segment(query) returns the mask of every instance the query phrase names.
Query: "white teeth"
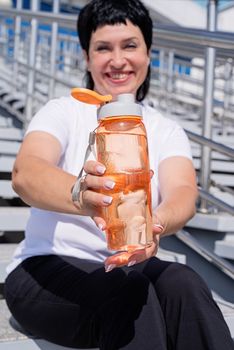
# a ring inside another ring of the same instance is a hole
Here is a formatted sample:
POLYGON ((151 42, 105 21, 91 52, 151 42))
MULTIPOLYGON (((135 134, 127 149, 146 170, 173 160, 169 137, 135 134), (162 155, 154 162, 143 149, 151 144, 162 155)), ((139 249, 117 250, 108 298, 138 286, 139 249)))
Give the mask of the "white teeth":
POLYGON ((128 75, 124 73, 113 73, 109 75, 112 77, 110 78, 115 79, 123 79, 128 75))

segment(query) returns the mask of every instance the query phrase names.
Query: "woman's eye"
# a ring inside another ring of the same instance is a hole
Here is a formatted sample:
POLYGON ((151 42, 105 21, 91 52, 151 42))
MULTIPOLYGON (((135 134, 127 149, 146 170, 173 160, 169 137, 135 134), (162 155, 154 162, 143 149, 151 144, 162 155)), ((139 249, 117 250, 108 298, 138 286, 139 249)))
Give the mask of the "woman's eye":
POLYGON ((138 46, 134 43, 128 43, 127 45, 126 43, 126 48, 133 49, 134 49, 138 46))
POLYGON ((107 46, 99 46, 99 48, 98 46, 96 50, 99 51, 105 51, 109 50, 109 47, 107 46))

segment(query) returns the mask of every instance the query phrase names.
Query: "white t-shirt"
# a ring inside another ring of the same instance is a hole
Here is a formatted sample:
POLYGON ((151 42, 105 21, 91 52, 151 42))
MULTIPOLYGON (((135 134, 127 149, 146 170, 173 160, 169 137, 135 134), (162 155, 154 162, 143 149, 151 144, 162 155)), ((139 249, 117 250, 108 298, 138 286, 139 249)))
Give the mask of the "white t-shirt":
MULTIPOLYGON (((25 238, 18 246, 14 255, 12 263, 8 266, 7 271, 9 273, 21 262, 25 259, 32 256, 52 254, 72 256, 83 259, 102 262, 111 253, 107 250, 106 245, 105 234, 97 228, 92 219, 84 216, 64 214, 35 208, 31 208, 31 214, 26 227, 25 238)), ((77 176, 83 164, 85 152, 88 144, 89 133, 97 127, 96 106, 88 105, 80 102, 71 97, 64 97, 52 100, 45 105, 33 118, 28 128, 27 133, 34 131, 43 131, 51 134, 57 138, 61 145, 62 152, 58 166, 64 170, 77 176)), ((154 171, 154 176, 151 182, 152 192, 152 202, 153 208, 156 208, 160 200, 158 178, 158 167, 160 162, 167 157, 176 156, 183 156, 191 159, 191 152, 189 143, 184 131, 176 122, 164 117, 156 110, 148 106, 143 106, 143 120, 147 130, 150 164, 151 169, 154 171)))

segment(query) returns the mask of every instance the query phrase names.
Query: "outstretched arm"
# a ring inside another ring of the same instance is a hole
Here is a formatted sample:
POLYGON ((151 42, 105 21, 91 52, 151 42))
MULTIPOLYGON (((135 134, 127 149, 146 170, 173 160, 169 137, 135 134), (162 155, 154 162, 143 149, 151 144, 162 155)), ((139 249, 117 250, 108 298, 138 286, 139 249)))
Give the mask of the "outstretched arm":
MULTIPOLYGON (((80 208, 73 203, 71 196, 71 189, 76 180, 76 176, 62 170, 58 165, 61 155, 61 146, 57 138, 48 133, 39 131, 35 131, 28 134, 25 138, 22 144, 14 165, 12 176, 12 182, 15 192, 29 205, 42 209, 66 213, 93 216, 97 215, 97 207, 109 205, 105 201, 105 196, 99 193, 92 191, 86 191, 85 195, 86 199, 84 207, 80 208)), ((94 175, 92 178, 92 186, 98 189, 105 187, 106 178, 101 176, 100 169, 104 169, 102 165, 96 162, 92 162, 91 169, 94 175)))
POLYGON ((75 212, 75 207, 74 207, 69 194, 72 185, 75 181, 75 177, 70 174, 66 173, 57 167, 61 152, 61 147, 59 142, 56 138, 49 134, 44 132, 32 132, 27 135, 22 144, 14 165, 12 176, 12 182, 13 188, 28 205, 37 207, 42 209, 68 212, 69 213, 75 212))
POLYGON ((160 163, 159 170, 159 182, 160 186, 161 202, 157 208, 155 213, 160 223, 165 227, 161 235, 174 233, 185 225, 187 221, 194 216, 196 209, 195 205, 198 193, 196 182, 196 176, 192 161, 187 158, 178 156, 176 157, 171 157, 164 160, 160 163))

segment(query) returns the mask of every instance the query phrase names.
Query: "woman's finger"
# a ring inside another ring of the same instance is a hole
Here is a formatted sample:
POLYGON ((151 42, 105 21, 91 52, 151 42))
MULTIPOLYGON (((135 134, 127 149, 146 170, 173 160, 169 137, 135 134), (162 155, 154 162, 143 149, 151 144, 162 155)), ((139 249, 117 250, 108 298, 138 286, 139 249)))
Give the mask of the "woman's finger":
POLYGON ((105 260, 105 270, 106 272, 110 272, 112 270, 117 267, 128 265, 128 262, 131 256, 131 253, 127 252, 120 252, 122 253, 118 253, 109 257, 105 260))
POLYGON ((89 174, 87 174, 84 180, 86 188, 90 188, 96 190, 102 190, 106 192, 107 191, 112 190, 115 186, 115 182, 111 179, 107 177, 102 177, 89 174))
POLYGON ((132 252, 124 252, 118 253, 107 258, 105 262, 105 268, 106 272, 108 272, 114 269, 114 268, 127 265, 128 266, 132 266, 145 260, 150 258, 151 257, 156 255, 158 250, 160 237, 160 233, 163 231, 163 227, 158 222, 156 218, 154 218, 155 226, 153 226, 153 240, 152 244, 148 247, 136 250, 132 252))
POLYGON ((158 248, 157 246, 157 242, 155 240, 150 246, 142 250, 137 251, 133 252, 129 258, 128 262, 128 266, 132 266, 135 264, 145 261, 145 260, 151 258, 149 257, 155 256, 158 248))
POLYGON ((140 249, 136 250, 133 252, 124 252, 118 253, 109 257, 105 260, 105 268, 106 272, 110 272, 112 270, 117 267, 124 266, 132 266, 136 264, 144 261, 152 256, 156 255, 157 247, 157 243, 153 242, 150 247, 140 249))
POLYGON ((95 192, 91 190, 87 189, 88 190, 83 191, 82 197, 83 207, 102 207, 109 206, 111 203, 113 199, 112 196, 110 196, 95 192))
POLYGON ((106 169, 104 165, 103 164, 93 160, 89 160, 85 162, 84 167, 84 171, 88 174, 99 175, 103 175, 105 173, 106 169))
POLYGON ((159 218, 158 215, 154 214, 153 217, 153 233, 158 234, 164 233, 162 232, 166 229, 165 228, 163 224, 159 218))
MULTIPOLYGON (((92 218, 94 221, 97 227, 102 231, 105 231, 106 227, 106 223, 104 219, 101 217, 97 216, 93 216, 92 218)), ((104 232, 102 233, 105 234, 104 232)))

